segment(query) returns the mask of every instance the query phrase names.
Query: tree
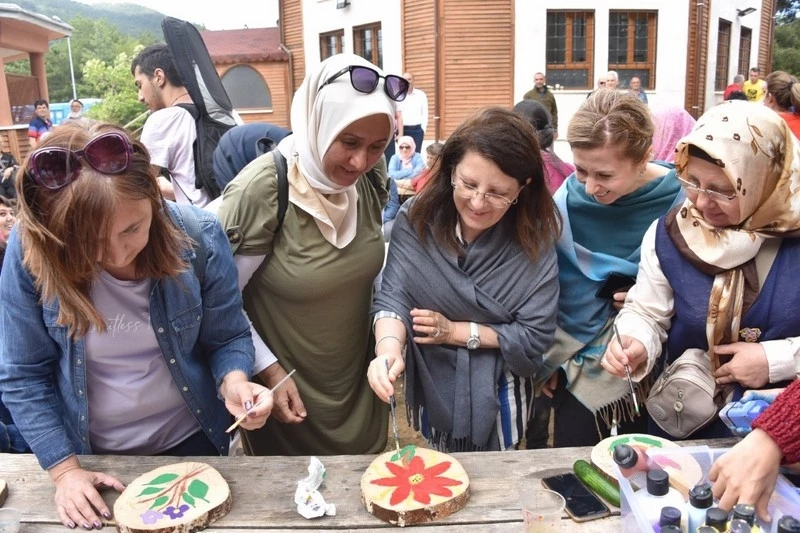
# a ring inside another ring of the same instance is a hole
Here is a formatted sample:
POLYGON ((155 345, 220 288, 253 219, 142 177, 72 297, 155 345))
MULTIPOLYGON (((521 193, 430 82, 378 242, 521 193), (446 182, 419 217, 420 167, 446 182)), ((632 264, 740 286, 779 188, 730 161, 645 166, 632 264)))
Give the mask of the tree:
POLYGON ((105 62, 100 59, 91 59, 86 62, 82 72, 82 77, 88 93, 102 95, 103 101, 90 109, 87 114, 92 118, 120 125, 124 125, 143 113, 146 109, 138 100, 138 92, 134 84, 130 69, 132 58, 144 47, 140 45, 133 49, 132 55, 122 51, 110 62, 105 62))
POLYGON ((796 76, 800 75, 800 18, 790 23, 777 25, 775 29, 775 39, 773 45, 773 70, 781 70, 792 74, 796 76))
POLYGON ((777 0, 776 6, 777 22, 779 25, 789 23, 795 20, 800 12, 800 0, 777 0))

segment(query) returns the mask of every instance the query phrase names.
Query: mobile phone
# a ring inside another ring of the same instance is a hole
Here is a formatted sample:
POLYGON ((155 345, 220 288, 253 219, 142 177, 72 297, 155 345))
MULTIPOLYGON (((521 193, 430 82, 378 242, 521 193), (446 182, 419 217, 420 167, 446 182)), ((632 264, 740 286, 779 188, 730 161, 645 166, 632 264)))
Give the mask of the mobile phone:
POLYGON ((610 512, 609 508, 596 496, 572 473, 559 474, 541 479, 543 486, 560 494, 565 499, 567 513, 575 522, 583 522, 608 516, 610 512))
POLYGON ((621 291, 626 291, 635 284, 636 280, 634 277, 618 273, 611 273, 596 292, 595 296, 599 298, 612 299, 614 294, 621 291))

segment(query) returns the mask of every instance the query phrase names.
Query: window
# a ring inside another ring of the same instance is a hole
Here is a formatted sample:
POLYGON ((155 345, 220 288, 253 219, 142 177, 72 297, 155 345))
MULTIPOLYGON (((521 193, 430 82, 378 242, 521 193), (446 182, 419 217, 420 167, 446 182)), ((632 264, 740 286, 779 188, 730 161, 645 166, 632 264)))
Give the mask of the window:
POLYGON ((715 91, 724 91, 728 83, 729 62, 730 54, 731 30, 731 22, 720 18, 718 29, 718 38, 716 60, 715 87, 715 91))
POLYGON ((748 78, 749 70, 752 36, 752 30, 742 26, 740 34, 738 68, 736 74, 740 74, 748 78))
POLYGON ((608 59, 609 69, 617 72, 619 76, 619 87, 629 87, 629 80, 634 76, 640 78, 643 88, 650 89, 655 89, 655 76, 657 20, 657 12, 649 11, 611 11, 609 15, 609 44, 608 59))
POLYGON ((343 51, 344 29, 331 32, 325 33, 319 35, 320 43, 320 61, 324 60, 343 51))
POLYGON ((221 80, 234 108, 239 109, 272 109, 272 104, 270 91, 264 79, 255 69, 248 65, 237 65, 232 67, 223 74, 221 80))
POLYGON ((354 52, 358 55, 368 60, 380 68, 382 68, 382 34, 380 22, 354 28, 353 32, 354 36, 354 52))
POLYGON ((547 69, 547 80, 550 85, 559 84, 566 88, 579 89, 591 89, 593 84, 594 12, 590 11, 548 11, 547 16, 546 53, 547 69))

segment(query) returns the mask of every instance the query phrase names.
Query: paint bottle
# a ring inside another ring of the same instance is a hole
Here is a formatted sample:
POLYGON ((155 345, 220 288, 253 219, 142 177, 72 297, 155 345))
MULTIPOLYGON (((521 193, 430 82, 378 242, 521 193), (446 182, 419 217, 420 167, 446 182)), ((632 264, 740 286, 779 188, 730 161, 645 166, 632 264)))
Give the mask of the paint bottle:
POLYGON ((800 521, 799 521, 790 515, 785 515, 778 520, 777 533, 800 533, 800 521))
POLYGON ((760 528, 755 523, 755 511, 754 506, 746 504, 738 504, 733 507, 732 516, 731 529, 733 526, 733 520, 741 520, 747 523, 747 524, 754 533, 760 533, 760 528))
POLYGON ((702 525, 695 530, 694 531, 690 530, 689 529, 690 533, 718 533, 718 530, 711 526, 706 525, 702 525))
MULTIPOLYGON (((667 526, 677 526, 680 530, 681 522, 681 512, 679 508, 667 506, 661 509, 659 521, 659 525, 661 531, 664 532, 667 526)), ((659 528, 656 528, 657 533, 659 528)))
POLYGON ((674 525, 668 525, 661 528, 661 533, 683 533, 682 529, 678 526, 674 525))
POLYGON ((648 470, 648 458, 643 449, 625 444, 620 444, 615 447, 612 455, 614 462, 618 465, 623 476, 627 478, 635 490, 646 487, 647 481, 646 473, 648 470))
POLYGON ((646 473, 647 478, 646 489, 640 489, 634 493, 634 497, 637 498, 646 522, 656 529, 659 523, 663 507, 673 507, 680 510, 685 504, 683 498, 679 492, 669 486, 669 474, 662 469, 652 469, 646 473))
POLYGON ((686 506, 688 531, 693 533, 706 522, 706 512, 713 504, 713 495, 711 487, 708 483, 700 483, 689 491, 689 500, 686 506))
POLYGON ((719 532, 727 532, 729 513, 717 507, 710 507, 706 513, 706 520, 705 525, 712 527, 719 532))
MULTIPOLYGON (((734 518, 736 519, 731 520, 730 525, 728 529, 729 533, 751 533, 755 531, 747 521, 739 518, 734 518)), ((760 531, 760 529, 757 530, 760 531)))
POLYGON ((719 416, 722 420, 732 431, 739 430, 749 431, 751 428, 751 424, 770 404, 763 400, 751 400, 744 402, 738 401, 729 403, 721 409, 719 416))

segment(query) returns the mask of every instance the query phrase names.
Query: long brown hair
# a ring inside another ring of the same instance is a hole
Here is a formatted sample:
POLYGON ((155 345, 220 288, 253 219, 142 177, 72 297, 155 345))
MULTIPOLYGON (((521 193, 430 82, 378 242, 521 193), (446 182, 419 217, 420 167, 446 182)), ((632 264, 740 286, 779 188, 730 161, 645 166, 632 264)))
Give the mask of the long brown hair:
MULTIPOLYGON (((147 149, 137 141, 130 139, 134 149, 128 170, 118 175, 104 175, 83 162, 77 179, 59 190, 50 190, 37 184, 28 173, 28 160, 24 163, 17 177, 18 215, 24 264, 31 274, 44 303, 58 299, 59 308, 58 324, 69 327, 69 334, 74 338, 84 336, 92 326, 102 332, 106 331, 106 323, 89 298, 91 286, 101 269, 97 259, 105 253, 106 242, 121 202, 128 201, 148 200, 153 211, 148 243, 134 260, 137 279, 174 277, 189 266, 180 255, 192 244, 173 221, 161 195, 147 149)), ((42 141, 37 150, 56 147, 77 151, 83 149, 89 141, 103 133, 114 131, 128 135, 125 131, 107 124, 96 124, 88 128, 78 123, 58 127, 42 141)))
POLYGON ((454 229, 459 216, 453 199, 452 174, 467 153, 475 153, 493 162, 505 174, 517 180, 520 186, 531 180, 520 192, 517 203, 510 206, 503 218, 514 218, 516 231, 515 238, 532 260, 536 260, 540 252, 553 244, 561 232, 561 219, 545 184, 543 163, 535 133, 530 123, 510 110, 499 107, 490 107, 479 111, 460 125, 447 140, 431 171, 431 178, 410 208, 409 219, 421 241, 425 242, 427 226, 437 244, 458 254, 463 254, 463 248, 457 240, 454 229))
POLYGON ((766 77, 767 90, 774 98, 776 103, 782 110, 787 112, 794 106, 796 114, 800 106, 800 83, 795 77, 788 73, 783 71, 774 71, 766 77))

